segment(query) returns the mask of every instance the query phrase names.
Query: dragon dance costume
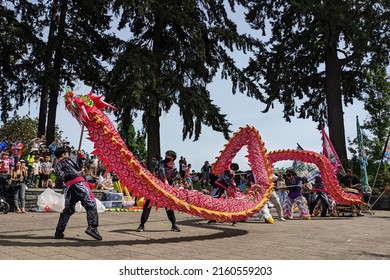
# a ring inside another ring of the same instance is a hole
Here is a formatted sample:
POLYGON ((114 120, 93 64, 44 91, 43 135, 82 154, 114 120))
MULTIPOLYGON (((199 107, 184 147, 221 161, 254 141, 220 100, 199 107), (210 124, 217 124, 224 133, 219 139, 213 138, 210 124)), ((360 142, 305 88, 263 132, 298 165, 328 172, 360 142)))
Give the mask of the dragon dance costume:
MULTIPOLYGON (((162 160, 159 166, 157 173, 157 177, 164 182, 166 180, 169 185, 173 185, 175 180, 178 176, 178 172, 176 167, 173 163, 172 167, 168 164, 176 159, 176 153, 173 151, 166 151, 166 159, 162 160), (168 155, 173 158, 168 159, 167 157, 168 155)), ((145 224, 149 217, 151 210, 150 199, 147 199, 143 207, 143 210, 141 215, 140 224, 136 231, 140 232, 145 231, 145 224)), ((175 215, 174 210, 165 207, 167 216, 172 225, 171 231, 180 232, 179 228, 176 224, 176 219, 175 215)))
POLYGON ((310 218, 309 210, 307 206, 301 190, 302 178, 295 175, 297 174, 287 173, 287 178, 285 182, 289 192, 283 206, 284 218, 287 219, 293 219, 293 205, 296 203, 300 211, 300 215, 305 219, 309 220, 310 218))
POLYGON ((240 127, 238 131, 234 133, 212 166, 212 174, 221 175, 241 148, 247 146, 248 153, 247 157, 261 191, 254 191, 253 193, 244 195, 242 199, 227 199, 219 204, 217 200, 201 193, 188 190, 179 190, 170 186, 158 179, 146 170, 127 147, 106 112, 116 108, 103 100, 100 96, 95 96, 92 92, 86 95, 76 95, 71 91, 67 91, 65 98, 66 107, 77 120, 84 125, 95 148, 94 153, 99 154, 103 166, 109 166, 128 189, 137 193, 147 199, 152 199, 154 203, 160 207, 165 207, 204 218, 208 220, 231 221, 243 220, 250 217, 267 203, 270 194, 274 187, 272 183, 272 164, 282 160, 298 160, 315 164, 319 167, 326 191, 338 204, 354 204, 362 202, 359 195, 344 192, 338 185, 337 177, 329 160, 322 155, 314 152, 302 150, 281 150, 268 152, 257 130, 252 126, 240 127))
MULTIPOLYGON (((272 216, 267 202, 264 207, 260 209, 258 213, 259 215, 259 220, 261 221, 264 219, 266 223, 270 223, 270 224, 274 223, 274 220, 272 216)), ((285 221, 282 214, 282 207, 278 196, 275 191, 272 191, 270 198, 271 203, 275 206, 278 216, 280 221, 285 221)), ((247 179, 247 184, 251 185, 255 183, 253 175, 247 179)))
POLYGON ((312 201, 310 205, 310 214, 312 215, 315 208, 316 208, 317 204, 319 204, 317 208, 321 209, 321 217, 325 217, 327 216, 327 212, 330 206, 329 200, 320 176, 316 176, 315 178, 315 182, 312 191, 312 201))
POLYGON ((225 170, 219 177, 215 182, 212 189, 211 194, 212 197, 219 198, 223 196, 225 198, 232 196, 234 196, 234 194, 236 190, 236 185, 234 179, 234 174, 229 170, 225 170))
MULTIPOLYGON (((210 195, 215 198, 219 198, 223 197, 225 199, 229 197, 235 197, 236 195, 236 188, 237 190, 236 184, 234 180, 235 174, 235 172, 239 170, 239 168, 238 164, 234 163, 232 163, 229 170, 225 170, 218 178, 214 183, 213 188, 210 195)), ((210 220, 209 219, 208 224, 216 223, 216 221, 214 220, 210 220)), ((236 222, 234 220, 233 225, 236 225, 236 222)))

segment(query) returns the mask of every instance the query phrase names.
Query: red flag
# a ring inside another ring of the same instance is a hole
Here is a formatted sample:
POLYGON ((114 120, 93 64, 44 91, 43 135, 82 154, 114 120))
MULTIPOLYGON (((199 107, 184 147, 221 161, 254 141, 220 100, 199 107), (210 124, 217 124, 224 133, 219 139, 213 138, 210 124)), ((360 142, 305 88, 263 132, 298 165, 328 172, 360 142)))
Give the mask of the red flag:
POLYGON ((322 138, 323 154, 325 156, 329 159, 335 170, 337 174, 338 172, 339 174, 340 170, 343 170, 341 161, 340 160, 329 138, 324 129, 323 127, 321 131, 322 135, 322 138))

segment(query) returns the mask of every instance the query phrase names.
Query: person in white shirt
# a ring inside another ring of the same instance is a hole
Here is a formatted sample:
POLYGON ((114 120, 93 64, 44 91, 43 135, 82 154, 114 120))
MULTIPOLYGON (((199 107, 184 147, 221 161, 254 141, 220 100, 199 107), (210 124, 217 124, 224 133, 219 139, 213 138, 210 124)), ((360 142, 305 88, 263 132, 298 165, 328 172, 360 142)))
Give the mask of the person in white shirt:
POLYGON ((32 165, 32 177, 31 181, 34 186, 37 187, 37 183, 38 177, 40 172, 41 164, 39 160, 39 156, 35 156, 34 159, 34 161, 32 165))

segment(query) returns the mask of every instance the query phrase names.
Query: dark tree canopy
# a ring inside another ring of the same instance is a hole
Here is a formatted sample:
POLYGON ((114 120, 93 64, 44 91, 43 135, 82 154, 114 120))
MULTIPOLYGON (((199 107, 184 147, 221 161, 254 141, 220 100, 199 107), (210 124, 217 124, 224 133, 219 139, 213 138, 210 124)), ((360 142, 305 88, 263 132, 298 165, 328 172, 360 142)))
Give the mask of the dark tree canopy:
MULTIPOLYGON (((367 156, 368 163, 366 168, 368 176, 368 181, 373 190, 373 194, 379 194, 388 183, 390 179, 390 166, 383 158, 384 152, 390 132, 390 77, 388 76, 384 67, 379 67, 366 72, 368 82, 364 91, 364 107, 368 114, 367 119, 364 119, 362 127, 365 151, 367 156)), ((356 170, 360 170, 360 164, 358 150, 358 141, 356 137, 355 139, 349 139, 349 151, 353 154, 350 164, 356 170)))
POLYGON ((168 112, 174 105, 178 106, 183 122, 183 139, 193 137, 196 141, 201 133, 202 125, 210 126, 216 131, 221 131, 227 139, 230 125, 218 106, 211 101, 207 85, 213 81, 217 74, 221 73, 223 78, 232 80, 234 91, 248 81, 231 56, 231 52, 236 51, 246 52, 258 46, 258 42, 249 36, 238 33, 236 24, 228 16, 224 1, 194 1, 190 0, 178 1, 164 0, 160 1, 134 1, 130 2, 114 1, 114 13, 119 16, 119 29, 128 30, 130 39, 123 44, 123 50, 119 55, 109 76, 107 95, 111 101, 117 104, 121 104, 119 115, 122 122, 127 118, 131 118, 136 110, 143 111, 143 121, 148 139, 148 164, 152 157, 160 158, 159 118, 163 111, 168 112))
POLYGON ((266 32, 270 28, 271 32, 268 36, 265 51, 258 52, 254 59, 250 62, 247 72, 265 93, 264 101, 267 106, 265 112, 269 110, 276 101, 284 104, 284 116, 287 121, 296 114, 301 118, 311 118, 316 122, 322 123, 327 120, 331 139, 340 157, 345 161, 347 157, 346 152, 342 104, 347 105, 357 99, 362 99, 362 93, 367 80, 364 73, 368 69, 388 65, 390 45, 389 27, 390 1, 283 1, 265 0, 263 1, 247 1, 247 13, 246 18, 253 28, 266 32))
POLYGON ((33 26, 42 11, 40 6, 33 5, 25 1, 2 1, 0 8, 0 91, 1 113, 1 119, 3 123, 7 123, 10 113, 21 106, 27 101, 28 103, 35 94, 36 86, 34 83, 36 70, 35 65, 37 60, 34 56, 41 46, 41 42, 36 36, 40 29, 39 25, 33 26))
POLYGON ((130 127, 134 116, 141 112, 147 140, 148 162, 151 158, 160 156, 160 116, 174 106, 178 107, 183 122, 182 137, 198 139, 205 124, 229 137, 229 121, 210 97, 208 85, 219 76, 232 82, 232 93, 240 92, 265 103, 267 113, 276 101, 284 104, 284 116, 287 120, 296 115, 301 118, 310 118, 319 123, 328 122, 330 137, 340 157, 346 159, 343 107, 361 98, 368 84, 366 70, 387 66, 389 62, 389 1, 307 1, 193 0, 135 0, 131 1, 121 0, 19 0, 0 2, 0 90, 1 118, 5 123, 10 112, 27 102, 40 102, 38 136, 46 133, 49 143, 54 136, 57 105, 65 88, 83 84, 104 95, 119 108, 117 116, 126 132, 130 127), (251 35, 241 34, 231 16, 238 6, 246 11, 246 20, 254 30, 251 35), (233 53, 255 54, 245 70, 237 66, 233 53))
POLYGON ((0 32, 1 36, 0 59, 1 66, 0 97, 2 104, 2 119, 4 123, 7 119, 9 111, 28 102, 40 101, 40 110, 37 135, 47 134, 48 141, 53 141, 55 136, 56 112, 59 98, 67 87, 71 88, 81 81, 97 90, 102 87, 102 82, 106 74, 105 64, 112 57, 112 53, 115 49, 116 37, 109 32, 112 18, 108 14, 110 1, 105 0, 91 1, 58 0, 48 1, 41 0, 35 1, 18 0, 20 1, 2 1, 0 8, 0 32))
POLYGON ((373 154, 373 158, 377 159, 381 157, 385 143, 390 132, 390 79, 384 67, 379 67, 367 72, 367 78, 368 82, 365 89, 364 108, 369 114, 369 119, 364 121, 364 128, 370 131, 373 136, 373 142, 370 150, 373 154))

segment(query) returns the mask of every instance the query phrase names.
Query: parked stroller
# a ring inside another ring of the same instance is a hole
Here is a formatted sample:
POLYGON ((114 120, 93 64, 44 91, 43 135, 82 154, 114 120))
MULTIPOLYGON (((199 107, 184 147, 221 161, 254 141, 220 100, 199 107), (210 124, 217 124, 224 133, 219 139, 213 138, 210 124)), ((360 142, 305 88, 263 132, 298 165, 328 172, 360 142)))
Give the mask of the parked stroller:
POLYGON ((7 189, 8 191, 8 186, 7 182, 9 179, 10 175, 8 174, 0 174, 0 211, 1 211, 5 214, 6 214, 10 211, 10 207, 9 203, 6 202, 6 198, 5 197, 7 189))

